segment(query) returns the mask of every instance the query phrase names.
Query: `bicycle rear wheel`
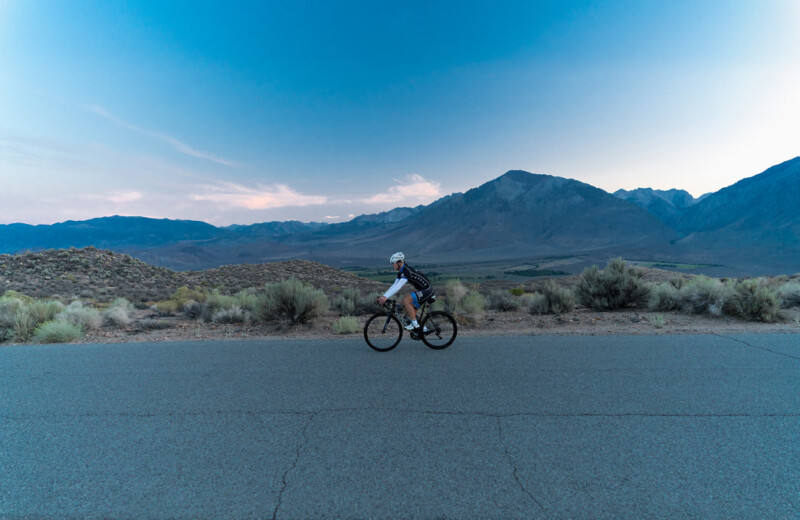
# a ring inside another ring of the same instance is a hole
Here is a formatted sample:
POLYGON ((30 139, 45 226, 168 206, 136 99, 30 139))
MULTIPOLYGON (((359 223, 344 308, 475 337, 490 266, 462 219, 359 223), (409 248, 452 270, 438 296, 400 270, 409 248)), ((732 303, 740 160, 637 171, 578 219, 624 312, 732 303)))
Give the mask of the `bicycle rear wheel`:
POLYGON ((444 349, 451 345, 455 339, 457 334, 457 324, 454 318, 448 313, 441 311, 433 311, 426 316, 421 324, 424 331, 427 326, 427 331, 422 333, 422 341, 429 347, 433 349, 444 349))
POLYGON ((391 316, 386 313, 378 313, 369 318, 364 327, 364 337, 368 345, 373 349, 380 352, 385 352, 395 348, 402 338, 403 329, 397 317, 393 315, 391 316))

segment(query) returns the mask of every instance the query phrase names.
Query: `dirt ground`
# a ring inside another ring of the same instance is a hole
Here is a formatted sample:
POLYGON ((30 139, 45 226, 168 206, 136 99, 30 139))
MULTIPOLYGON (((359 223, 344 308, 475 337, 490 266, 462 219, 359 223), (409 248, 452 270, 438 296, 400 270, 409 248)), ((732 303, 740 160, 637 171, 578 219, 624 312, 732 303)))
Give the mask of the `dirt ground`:
MULTIPOLYGON (((655 313, 634 311, 598 312, 580 308, 564 315, 532 315, 526 312, 507 312, 487 311, 480 319, 459 319, 459 337, 524 335, 649 335, 674 334, 721 334, 800 333, 800 308, 784 310, 783 320, 777 323, 748 322, 725 316, 719 317, 690 315, 678 313, 655 313)), ((147 310, 138 310, 133 323, 126 329, 104 329, 88 332, 82 343, 106 343, 254 339, 328 339, 360 337, 361 331, 350 334, 335 334, 332 324, 339 319, 339 314, 332 312, 312 324, 291 326, 286 324, 266 325, 236 324, 227 325, 206 323, 179 317, 160 317, 147 310)), ((369 316, 362 316, 357 318, 361 328, 369 316)))

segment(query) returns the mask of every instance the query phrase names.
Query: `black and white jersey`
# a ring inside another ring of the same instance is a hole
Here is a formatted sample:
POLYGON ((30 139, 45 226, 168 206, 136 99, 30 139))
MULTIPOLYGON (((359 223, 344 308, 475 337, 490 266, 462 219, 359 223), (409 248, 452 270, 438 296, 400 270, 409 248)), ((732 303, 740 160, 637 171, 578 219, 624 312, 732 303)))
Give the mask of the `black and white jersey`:
POLYGON ((417 291, 425 291, 432 288, 432 285, 425 275, 411 267, 405 264, 404 263, 397 275, 397 279, 405 278, 414 286, 417 291))

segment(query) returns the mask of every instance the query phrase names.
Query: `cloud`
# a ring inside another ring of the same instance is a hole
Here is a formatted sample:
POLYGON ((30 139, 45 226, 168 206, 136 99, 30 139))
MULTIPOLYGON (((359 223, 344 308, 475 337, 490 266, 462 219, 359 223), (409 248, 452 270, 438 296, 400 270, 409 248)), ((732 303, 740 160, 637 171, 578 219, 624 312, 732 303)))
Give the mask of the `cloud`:
POLYGON ((128 191, 126 192, 112 192, 105 194, 86 194, 77 196, 78 199, 91 200, 98 200, 111 202, 117 204, 122 204, 134 202, 143 199, 143 193, 136 191, 128 191))
POLYGON ((91 105, 84 107, 89 111, 104 118, 121 127, 159 140, 167 144, 175 150, 186 155, 205 160, 232 167, 239 167, 237 163, 205 152, 199 151, 180 141, 167 135, 145 129, 129 123, 120 119, 109 112, 102 107, 97 105, 91 105))
POLYGON ((390 187, 387 191, 362 200, 362 202, 370 204, 379 204, 424 203, 431 202, 441 197, 440 184, 429 181, 419 175, 414 174, 406 176, 405 180, 394 179, 397 185, 390 187))
POLYGON ((295 191, 288 186, 282 184, 268 185, 258 185, 256 189, 232 183, 220 183, 216 185, 205 185, 205 193, 191 195, 192 199, 198 201, 211 201, 235 207, 256 210, 272 209, 289 206, 305 206, 326 204, 328 200, 327 196, 304 195, 295 191))

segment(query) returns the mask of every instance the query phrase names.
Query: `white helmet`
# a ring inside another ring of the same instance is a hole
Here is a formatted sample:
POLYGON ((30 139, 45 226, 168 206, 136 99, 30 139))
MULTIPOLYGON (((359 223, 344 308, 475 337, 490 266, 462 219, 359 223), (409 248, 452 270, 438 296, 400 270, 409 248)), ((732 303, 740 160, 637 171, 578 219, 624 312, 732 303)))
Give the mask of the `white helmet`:
POLYGON ((394 254, 393 254, 390 259, 390 263, 394 264, 395 263, 400 261, 404 261, 404 255, 402 252, 398 252, 394 254))

